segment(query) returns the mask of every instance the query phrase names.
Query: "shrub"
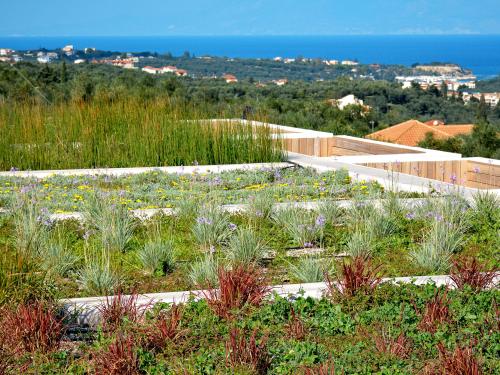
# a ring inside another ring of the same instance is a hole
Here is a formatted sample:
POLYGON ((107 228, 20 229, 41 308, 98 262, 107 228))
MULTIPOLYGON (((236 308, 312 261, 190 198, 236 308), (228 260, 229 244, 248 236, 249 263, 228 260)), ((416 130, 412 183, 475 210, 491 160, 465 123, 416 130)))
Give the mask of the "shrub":
POLYGON ((218 273, 219 265, 213 254, 211 253, 205 255, 204 258, 198 261, 191 265, 189 274, 189 278, 192 285, 197 286, 204 288, 209 286, 214 287, 218 287, 218 273))
POLYGON ((418 326, 421 329, 432 333, 436 332, 437 328, 439 324, 445 323, 450 321, 449 306, 449 300, 447 296, 447 292, 440 293, 438 289, 434 295, 434 297, 429 301, 426 304, 423 312, 414 306, 416 312, 420 317, 420 322, 418 326))
POLYGON ((326 284, 327 290, 327 294, 331 296, 339 295, 346 296, 353 296, 359 293, 370 293, 380 284, 381 279, 378 275, 380 267, 372 267, 371 262, 368 260, 361 257, 355 257, 351 263, 343 262, 341 273, 337 276, 336 281, 332 281, 329 275, 325 273, 326 284))
POLYGON ((104 375, 136 375, 140 373, 139 368, 139 362, 135 339, 133 336, 125 336, 120 332, 115 339, 108 346, 105 350, 101 350, 95 353, 93 360, 93 366, 96 373, 104 375))
POLYGON ((120 290, 116 290, 113 296, 106 296, 105 300, 97 307, 100 314, 101 324, 105 332, 114 332, 123 326, 124 323, 137 323, 142 319, 147 305, 138 305, 138 294, 134 293, 125 296, 120 290))
POLYGON ((142 338, 145 348, 155 351, 160 351, 165 348, 168 343, 175 341, 185 334, 188 330, 182 330, 180 327, 182 315, 182 310, 179 305, 173 304, 168 312, 161 312, 153 321, 146 324, 141 330, 142 338))
POLYGON ((229 220, 229 215, 219 207, 212 204, 204 207, 199 211, 198 216, 192 230, 195 240, 203 247, 207 249, 220 245, 225 244, 231 235, 235 227, 229 220))
POLYGON ((25 304, 20 304, 14 309, 3 308, 1 312, 0 323, 0 333, 5 340, 5 347, 11 352, 21 355, 25 353, 33 353, 37 352, 48 353, 58 349, 65 330, 65 326, 63 322, 63 318, 59 316, 57 308, 52 304, 40 301, 37 301, 25 304))
POLYGON ((457 288, 462 289, 465 285, 469 285, 475 292, 481 290, 491 285, 497 273, 496 269, 489 270, 475 258, 471 257, 472 258, 463 258, 453 261, 453 266, 450 273, 450 277, 455 284, 457 288))
POLYGON ((226 252, 226 256, 230 263, 234 265, 236 264, 251 265, 260 262, 268 250, 260 240, 254 231, 248 228, 239 228, 234 236, 230 238, 226 252))
POLYGON ((124 252, 132 238, 136 224, 132 217, 125 206, 112 202, 106 194, 94 194, 89 199, 84 213, 85 219, 88 225, 97 230, 101 237, 102 244, 107 250, 112 251, 124 252))
POLYGON ((296 265, 290 263, 290 272, 291 276, 301 282, 306 283, 319 282, 323 280, 325 272, 328 272, 328 265, 325 266, 325 261, 319 258, 313 257, 305 257, 300 259, 296 265))
POLYGON ((173 251, 173 242, 164 240, 160 238, 147 241, 137 254, 138 258, 144 269, 147 273, 152 274, 158 271, 165 275, 174 269, 175 263, 175 259, 173 251))
POLYGON ((271 289, 266 285, 262 272, 259 268, 252 266, 236 265, 233 269, 227 270, 221 267, 218 271, 218 280, 219 288, 217 289, 210 286, 208 290, 204 290, 201 292, 207 301, 209 306, 219 317, 226 318, 232 317, 234 310, 243 308, 249 305, 259 307, 265 297, 271 289))
POLYGON ((259 374, 266 374, 270 364, 270 360, 267 351, 267 336, 262 337, 259 344, 257 341, 257 329, 254 329, 250 337, 248 339, 246 333, 235 327, 230 330, 229 337, 225 344, 226 352, 226 363, 233 371, 242 365, 250 366, 252 370, 259 374))

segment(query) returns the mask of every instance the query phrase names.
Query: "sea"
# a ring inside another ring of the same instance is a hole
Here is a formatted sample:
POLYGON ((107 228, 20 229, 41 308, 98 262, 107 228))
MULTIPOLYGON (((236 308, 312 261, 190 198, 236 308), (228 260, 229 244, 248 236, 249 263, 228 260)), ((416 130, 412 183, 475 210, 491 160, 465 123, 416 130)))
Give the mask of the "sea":
POLYGON ((187 51, 193 56, 202 56, 206 55, 237 58, 273 58, 277 56, 288 58, 301 57, 344 60, 342 59, 356 60, 361 63, 398 64, 409 66, 416 63, 446 62, 454 63, 471 70, 480 79, 485 79, 500 75, 500 35, 433 35, 359 36, 182 36, 90 37, 81 36, 39 37, 16 36, 12 37, 0 37, 0 48, 10 48, 18 50, 26 50, 42 48, 53 49, 72 43, 77 49, 92 47, 102 50, 125 52, 144 52, 171 53, 176 57, 187 51))

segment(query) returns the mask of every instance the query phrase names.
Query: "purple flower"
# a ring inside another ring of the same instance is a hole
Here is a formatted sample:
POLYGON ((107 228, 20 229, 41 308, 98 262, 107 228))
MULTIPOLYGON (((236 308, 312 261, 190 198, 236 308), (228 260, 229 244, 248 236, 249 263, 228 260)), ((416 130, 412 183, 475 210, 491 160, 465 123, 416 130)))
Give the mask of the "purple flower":
POLYGON ((476 167, 473 168, 473 172, 475 173, 479 173, 480 172, 480 168, 476 166, 476 167))
POLYGON ((457 181, 457 177, 454 173, 451 177, 451 181, 454 185, 457 181))
POLYGON ((194 166, 198 166, 199 164, 197 160, 194 160, 193 164, 194 166))
POLYGON ((305 242, 304 245, 305 248, 312 248, 314 246, 313 243, 309 242, 305 242))
POLYGON ((196 220, 198 224, 202 224, 211 225, 212 223, 212 222, 209 218, 203 217, 198 217, 196 220))
POLYGON ((12 172, 16 172, 20 170, 19 169, 15 167, 11 167, 10 171, 12 172))
POLYGON ((228 228, 229 226, 229 229, 233 231, 237 229, 237 225, 233 223, 229 223, 228 228))
POLYGON ((407 213, 406 216, 407 219, 412 220, 416 217, 415 213, 411 212, 409 213, 407 213))
POLYGON ((315 223, 317 227, 323 227, 326 223, 326 219, 323 215, 319 215, 316 219, 316 221, 315 223))
POLYGON ((255 216, 260 217, 264 217, 264 213, 262 211, 258 210, 255 211, 255 216))
POLYGON ((216 246, 211 245, 209 250, 210 254, 214 254, 216 250, 215 247, 216 246))

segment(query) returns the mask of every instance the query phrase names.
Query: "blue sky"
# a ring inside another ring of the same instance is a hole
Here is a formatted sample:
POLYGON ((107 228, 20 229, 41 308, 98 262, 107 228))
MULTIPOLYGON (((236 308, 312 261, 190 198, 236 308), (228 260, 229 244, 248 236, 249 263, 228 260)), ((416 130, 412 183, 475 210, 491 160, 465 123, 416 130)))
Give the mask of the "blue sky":
POLYGON ((114 0, 0 0, 0 36, 97 36, 194 35, 334 35, 357 34, 500 34, 499 0, 332 0, 169 0, 114 0))

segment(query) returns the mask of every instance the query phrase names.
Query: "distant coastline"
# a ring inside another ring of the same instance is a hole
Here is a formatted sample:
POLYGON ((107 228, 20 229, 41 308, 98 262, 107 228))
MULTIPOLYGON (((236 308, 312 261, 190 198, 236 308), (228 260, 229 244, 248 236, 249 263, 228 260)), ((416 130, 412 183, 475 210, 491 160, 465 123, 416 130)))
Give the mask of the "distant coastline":
POLYGON ((372 36, 216 36, 116 37, 26 37, 22 36, 0 37, 0 48, 8 48, 23 50, 43 48, 52 49, 71 43, 78 48, 95 47, 101 50, 128 52, 153 52, 164 53, 169 52, 177 56, 187 51, 197 56, 205 55, 250 58, 296 57, 300 56, 312 58, 339 59, 354 59, 364 63, 397 64, 409 66, 415 63, 427 63, 435 61, 456 63, 465 68, 471 69, 480 80, 500 75, 500 35, 416 35, 372 36))

